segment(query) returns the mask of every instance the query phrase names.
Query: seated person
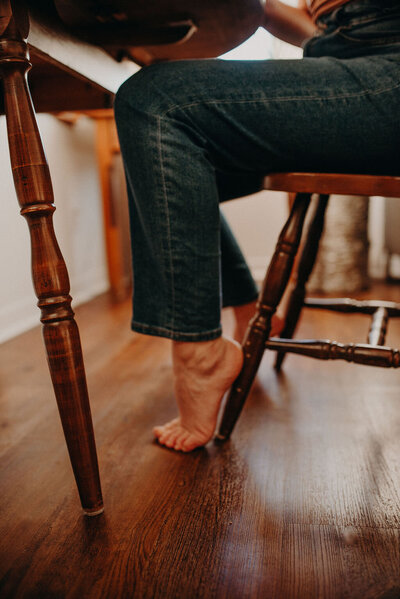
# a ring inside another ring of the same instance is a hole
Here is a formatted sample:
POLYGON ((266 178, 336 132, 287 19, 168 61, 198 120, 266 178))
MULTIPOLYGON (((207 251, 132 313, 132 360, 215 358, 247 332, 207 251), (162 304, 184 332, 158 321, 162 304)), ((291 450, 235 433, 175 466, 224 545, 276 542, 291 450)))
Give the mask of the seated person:
POLYGON ((142 69, 122 85, 116 97, 115 113, 127 178, 130 202, 134 281, 133 331, 171 338, 178 418, 153 430, 158 442, 175 450, 189 451, 208 442, 213 435, 222 398, 240 371, 243 359, 241 348, 235 341, 222 336, 220 320, 221 305, 235 305, 239 330, 253 309, 257 289, 225 221, 220 221, 219 202, 258 189, 265 173, 276 171, 303 171, 399 174, 398 156, 400 91, 400 5, 398 0, 302 0, 296 9, 276 0, 266 0, 264 27, 278 37, 304 48, 304 57, 299 60, 236 61, 208 60, 189 60, 155 64, 142 69), (231 189, 236 179, 237 191, 231 189))

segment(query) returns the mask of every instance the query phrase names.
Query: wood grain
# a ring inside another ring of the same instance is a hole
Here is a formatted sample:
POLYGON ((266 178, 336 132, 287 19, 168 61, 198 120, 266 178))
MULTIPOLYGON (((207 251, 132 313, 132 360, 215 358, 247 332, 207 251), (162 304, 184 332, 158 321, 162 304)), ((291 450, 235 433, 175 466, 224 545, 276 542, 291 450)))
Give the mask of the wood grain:
MULTIPOLYGON (((129 60, 118 63, 102 49, 77 39, 70 35, 58 17, 51 3, 42 0, 28 1, 30 22, 29 41, 29 58, 34 67, 30 74, 30 88, 36 112, 111 108, 113 103, 114 95, 121 83, 139 68, 129 60)), ((4 112, 3 96, 0 91, 0 113, 4 112)))
MULTIPOLYGON (((256 313, 250 322, 242 346, 244 358, 242 369, 229 392, 222 418, 218 438, 222 441, 229 439, 253 382, 263 355, 263 344, 267 349, 278 351, 275 367, 279 372, 285 353, 294 353, 322 360, 335 360, 340 359, 364 365, 396 368, 400 366, 400 353, 396 348, 354 343, 346 344, 333 342, 318 335, 317 339, 292 340, 291 337, 295 330, 302 307, 308 278, 314 265, 323 228, 325 210, 330 194, 351 193, 373 196, 379 193, 384 196, 394 195, 400 198, 400 177, 342 174, 308 173, 289 173, 272 173, 264 179, 264 188, 296 193, 289 217, 280 234, 273 257, 268 267, 257 304, 256 313), (271 319, 286 289, 295 257, 298 261, 298 276, 293 277, 294 288, 291 292, 286 311, 287 318, 280 339, 268 339, 271 319), (313 192, 319 195, 318 207, 310 223, 299 259, 297 255, 304 221, 300 205, 306 210, 313 192)), ((377 316, 368 337, 382 342, 386 334, 388 311, 381 317, 377 316)), ((338 299, 340 310, 355 310, 357 303, 347 299, 338 299)), ((361 312, 365 313, 372 306, 362 306, 361 312)), ((386 310, 387 306, 384 302, 376 307, 386 310)), ((316 302, 315 307, 323 308, 316 302)), ((400 309, 396 305, 395 314, 400 309)), ((334 309, 333 303, 328 309, 334 309)))
POLYGON ((400 177, 396 176, 375 176, 371 174, 348 174, 326 173, 300 173, 274 173, 266 176, 264 180, 264 189, 293 192, 298 193, 306 193, 356 195, 370 196, 397 197, 400 184, 400 177))
POLYGON ((0 74, 3 91, 11 165, 15 188, 22 215, 26 218, 29 228, 31 247, 32 280, 41 313, 42 330, 50 373, 71 461, 84 510, 88 513, 99 513, 103 506, 92 422, 79 334, 72 310, 68 272, 55 235, 53 224, 54 200, 50 175, 28 88, 27 73, 30 68, 26 39, 29 31, 29 22, 25 7, 16 8, 7 0, 0 0, 0 14, 6 17, 0 21, 0 74))
POLYGON ((271 327, 271 319, 279 304, 288 283, 298 249, 300 244, 303 226, 311 198, 311 194, 297 194, 289 216, 280 234, 257 301, 256 312, 250 323, 242 343, 244 360, 242 369, 231 388, 229 392, 218 435, 219 440, 223 441, 229 438, 242 409, 247 396, 255 378, 257 370, 263 356, 266 340, 268 339, 271 327))
POLYGON ((117 134, 113 111, 94 111, 89 113, 96 123, 96 150, 103 209, 103 219, 109 283, 111 291, 116 300, 122 300, 131 294, 132 283, 131 268, 131 257, 128 202, 123 164, 117 134))
MULTIPOLYGON (((303 233, 303 241, 300 245, 299 251, 294 266, 289 283, 290 287, 290 292, 285 311, 284 318, 285 324, 280 336, 284 338, 292 338, 295 332, 298 320, 301 313, 306 295, 306 285, 314 266, 317 256, 324 225, 326 209, 328 204, 329 196, 323 195, 319 195, 317 204, 311 218, 307 231, 303 233)), ((278 352, 276 356, 275 367, 278 372, 281 368, 285 357, 285 352, 278 352)))
MULTIPOLYGON (((74 486, 43 356, 36 350, 41 331, 35 329, 0 346, 0 425, 3 432, 0 447, 0 592, 2 598, 31 598, 244 599, 340 598, 359 599, 397 599, 400 595, 400 470, 398 466, 400 414, 398 396, 400 372, 334 362, 321 363, 290 354, 280 375, 273 370, 273 356, 267 352, 259 370, 258 381, 244 409, 231 441, 222 447, 213 443, 189 455, 177 454, 153 444, 151 428, 175 415, 168 341, 130 333, 130 302, 114 305, 106 295, 76 309, 86 361, 107 511, 102 517, 88 520, 79 515, 77 493, 74 486)), ((298 332, 303 337, 316 336, 364 339, 368 316, 326 313, 312 310, 304 313, 298 332)), ((363 297, 380 297, 400 302, 400 287, 374 288, 363 297)), ((389 324, 388 343, 399 345, 400 322, 395 320, 389 324)))
POLYGON ((94 3, 89 0, 53 0, 59 15, 70 31, 86 40, 91 39, 117 56, 127 56, 137 62, 142 63, 143 57, 145 63, 161 60, 214 57, 224 53, 246 40, 261 25, 264 14, 264 0, 204 0, 200 2, 183 0, 136 0, 132 3, 121 0, 94 3), (194 24, 195 28, 193 33, 184 39, 175 38, 175 43, 164 43, 174 38, 176 24, 186 22, 194 24), (169 28, 173 34, 168 36, 169 28))

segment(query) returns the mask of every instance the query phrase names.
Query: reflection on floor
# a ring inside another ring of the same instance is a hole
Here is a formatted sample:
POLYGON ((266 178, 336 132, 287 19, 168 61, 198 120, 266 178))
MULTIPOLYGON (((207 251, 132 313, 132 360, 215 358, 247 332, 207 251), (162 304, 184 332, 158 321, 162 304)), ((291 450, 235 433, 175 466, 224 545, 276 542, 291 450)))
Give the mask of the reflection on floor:
MULTIPOLYGON (((151 428, 175 415, 168 341, 131 334, 129 330, 130 304, 112 305, 105 295, 77 309, 85 356, 106 507, 104 516, 90 519, 82 517, 37 329, 0 346, 0 597, 42 598, 239 599, 332 598, 400 598, 400 465, 400 371, 369 368, 338 362, 320 362, 290 355, 280 377, 271 369, 272 355, 264 358, 258 380, 230 442, 222 446, 212 444, 189 455, 176 454, 152 443, 151 428)), ((363 318, 308 312, 302 323, 300 335, 349 341, 355 334, 363 343, 368 327, 363 318)), ((400 301, 399 287, 381 287, 375 295, 400 301)), ((400 344, 400 323, 392 323, 388 342, 400 344)))

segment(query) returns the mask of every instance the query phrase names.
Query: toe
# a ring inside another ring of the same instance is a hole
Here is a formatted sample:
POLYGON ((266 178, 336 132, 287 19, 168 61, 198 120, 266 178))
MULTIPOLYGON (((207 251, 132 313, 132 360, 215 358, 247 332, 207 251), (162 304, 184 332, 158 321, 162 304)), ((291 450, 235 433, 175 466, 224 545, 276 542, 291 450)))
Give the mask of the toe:
POLYGON ((162 435, 163 431, 163 427, 162 426, 158 426, 153 428, 153 432, 154 436, 158 438, 162 435))
POLYGON ((176 441, 180 434, 180 430, 176 429, 167 434, 163 443, 167 447, 176 449, 176 441))
POLYGON ((180 449, 178 450, 185 452, 190 451, 190 449, 187 449, 188 441, 190 439, 191 435, 189 432, 185 431, 180 439, 179 446, 180 449))
POLYGON ((158 438, 158 442, 164 445, 166 445, 167 442, 170 437, 170 433, 168 431, 164 431, 158 438))
POLYGON ((184 431, 181 430, 180 434, 177 436, 174 448, 177 451, 183 451, 183 445, 189 434, 187 431, 183 430, 184 431))
POLYGON ((179 419, 175 419, 163 425, 160 425, 153 428, 153 434, 159 439, 160 437, 173 430, 177 427, 179 423, 179 419))
POLYGON ((182 430, 182 429, 178 421, 174 423, 164 427, 160 427, 161 431, 157 441, 161 444, 171 448, 175 446, 176 441, 182 430))
POLYGON ((182 445, 181 450, 185 452, 189 452, 199 447, 203 446, 207 443, 209 439, 199 435, 189 434, 188 435, 182 442, 182 445))

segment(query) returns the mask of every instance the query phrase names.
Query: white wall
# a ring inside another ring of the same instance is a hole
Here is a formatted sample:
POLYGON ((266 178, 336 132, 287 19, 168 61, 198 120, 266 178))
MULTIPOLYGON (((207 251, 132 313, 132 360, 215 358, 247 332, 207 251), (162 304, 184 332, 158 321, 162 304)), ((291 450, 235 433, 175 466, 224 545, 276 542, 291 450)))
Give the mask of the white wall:
MULTIPOLYGON (((50 115, 38 115, 38 122, 51 172, 55 195, 56 209, 54 219, 56 234, 69 271, 73 306, 107 289, 108 285, 105 263, 103 233, 101 199, 97 171, 94 141, 94 125, 88 118, 82 118, 73 126, 66 125, 50 115)), ((9 160, 5 118, 0 116, 0 171, 2 206, 2 217, 0 221, 0 342, 17 334, 37 324, 40 316, 32 286, 30 270, 30 247, 27 223, 20 215, 13 184, 9 160)))
POLYGON ((266 268, 272 256, 279 233, 288 215, 288 202, 286 193, 262 191, 254 195, 224 203, 222 209, 242 249, 254 277, 258 281, 262 281, 265 275, 266 268))

